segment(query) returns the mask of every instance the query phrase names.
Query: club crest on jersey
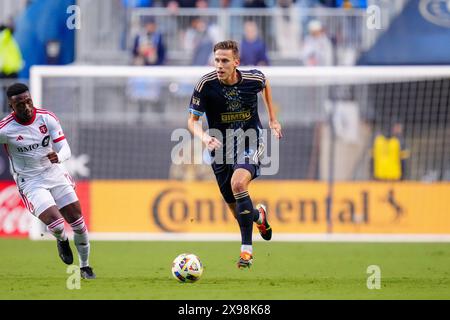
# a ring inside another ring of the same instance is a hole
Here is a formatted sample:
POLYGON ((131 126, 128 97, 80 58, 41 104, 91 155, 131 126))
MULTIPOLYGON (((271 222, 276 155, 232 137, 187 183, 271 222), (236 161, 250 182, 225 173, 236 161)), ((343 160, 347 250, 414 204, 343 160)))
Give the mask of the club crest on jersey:
POLYGON ((48 130, 45 124, 43 126, 42 124, 39 128, 39 129, 42 134, 46 134, 48 130))

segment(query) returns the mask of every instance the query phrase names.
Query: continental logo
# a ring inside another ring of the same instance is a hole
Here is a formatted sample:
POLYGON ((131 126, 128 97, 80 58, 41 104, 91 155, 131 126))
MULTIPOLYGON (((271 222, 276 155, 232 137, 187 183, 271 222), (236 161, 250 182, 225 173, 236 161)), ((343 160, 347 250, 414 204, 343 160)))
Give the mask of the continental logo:
MULTIPOLYGON (((181 188, 170 188, 162 190, 153 200, 150 211, 156 226, 163 232, 183 232, 187 225, 208 225, 212 227, 216 225, 222 225, 235 222, 227 206, 221 199, 209 196, 190 198, 188 190, 181 188)), ((326 198, 297 197, 273 199, 265 197, 261 198, 255 197, 253 202, 265 204, 272 216, 271 220, 280 226, 295 223, 302 225, 325 223, 327 219, 326 215, 328 203, 326 198)), ((371 198, 369 190, 362 190, 351 199, 345 197, 336 199, 333 208, 333 223, 339 225, 369 225, 371 220, 370 203, 371 198)), ((397 200, 393 190, 388 190, 386 196, 378 200, 382 203, 386 203, 386 213, 390 218, 390 223, 396 222, 402 217, 405 208, 397 200)))
MULTIPOLYGON (((252 184, 251 194, 254 206, 258 203, 264 204, 268 209, 271 224, 276 233, 320 233, 326 231, 331 218, 333 232, 354 233, 431 233, 450 234, 450 217, 442 214, 449 211, 448 195, 450 191, 450 183, 423 184, 414 182, 394 183, 374 183, 370 182, 352 183, 337 183, 332 200, 328 196, 328 187, 326 183, 318 182, 284 181, 259 181, 252 184)), ((228 233, 239 232, 238 224, 221 196, 215 181, 201 182, 154 181, 141 182, 131 181, 116 182, 95 181, 92 183, 92 208, 95 213, 92 217, 92 230, 96 232, 164 232, 228 233), (123 220, 123 212, 127 212, 127 219, 123 220)), ((0 226, 2 216, 0 211, 0 226)), ((0 198, 0 210, 2 202, 0 198)))
POLYGON ((221 119, 222 123, 226 123, 240 121, 246 121, 250 119, 251 117, 251 112, 249 111, 244 111, 240 112, 235 112, 221 113, 221 119))

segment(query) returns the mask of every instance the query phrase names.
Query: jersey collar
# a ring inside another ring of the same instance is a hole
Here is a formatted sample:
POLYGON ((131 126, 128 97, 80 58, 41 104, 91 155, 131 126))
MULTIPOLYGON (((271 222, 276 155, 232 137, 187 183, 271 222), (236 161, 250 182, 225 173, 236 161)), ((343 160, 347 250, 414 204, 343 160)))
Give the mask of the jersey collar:
POLYGON ((14 111, 12 114, 12 115, 16 122, 22 125, 23 125, 27 126, 32 124, 35 120, 36 116, 36 108, 33 108, 33 114, 30 120, 26 122, 21 122, 17 117, 14 111))
POLYGON ((227 87, 232 87, 238 85, 242 83, 243 79, 241 71, 240 71, 237 69, 236 69, 238 80, 236 83, 229 85, 224 83, 219 80, 220 84, 227 87))

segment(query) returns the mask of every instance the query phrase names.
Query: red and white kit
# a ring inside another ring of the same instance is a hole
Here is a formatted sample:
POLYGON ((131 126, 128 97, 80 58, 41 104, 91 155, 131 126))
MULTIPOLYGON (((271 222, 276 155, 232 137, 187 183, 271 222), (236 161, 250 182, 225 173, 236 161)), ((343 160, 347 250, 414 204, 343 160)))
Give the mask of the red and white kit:
POLYGON ((32 119, 26 123, 20 123, 13 112, 0 122, 0 143, 4 145, 9 156, 11 169, 13 176, 26 207, 37 217, 48 208, 55 205, 60 208, 74 202, 78 201, 73 180, 63 166, 59 164, 71 157, 71 152, 58 119, 52 112, 42 109, 35 109, 32 119), (46 155, 53 151, 57 151, 59 163, 51 163, 46 155))

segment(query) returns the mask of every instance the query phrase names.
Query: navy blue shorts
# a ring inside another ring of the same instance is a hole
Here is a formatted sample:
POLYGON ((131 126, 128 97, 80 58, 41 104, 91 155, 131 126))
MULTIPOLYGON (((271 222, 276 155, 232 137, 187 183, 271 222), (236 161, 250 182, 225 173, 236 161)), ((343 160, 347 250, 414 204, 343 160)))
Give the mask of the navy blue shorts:
POLYGON ((221 193, 224 199, 228 203, 236 203, 231 186, 231 179, 234 171, 240 168, 248 170, 251 174, 252 180, 256 178, 260 175, 260 166, 255 164, 220 164, 212 163, 212 167, 221 193))

